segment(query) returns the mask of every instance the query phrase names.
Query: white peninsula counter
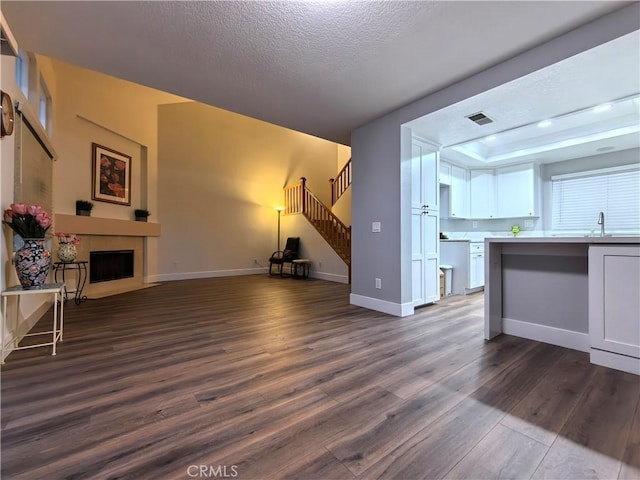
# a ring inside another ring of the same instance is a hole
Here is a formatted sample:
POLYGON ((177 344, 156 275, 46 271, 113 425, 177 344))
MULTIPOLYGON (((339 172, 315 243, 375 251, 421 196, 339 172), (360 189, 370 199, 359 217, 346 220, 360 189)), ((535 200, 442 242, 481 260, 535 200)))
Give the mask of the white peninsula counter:
POLYGON ((591 362, 640 375, 640 237, 552 237, 526 238, 486 238, 485 243, 485 338, 490 339, 502 333, 518 336, 591 353, 591 362))

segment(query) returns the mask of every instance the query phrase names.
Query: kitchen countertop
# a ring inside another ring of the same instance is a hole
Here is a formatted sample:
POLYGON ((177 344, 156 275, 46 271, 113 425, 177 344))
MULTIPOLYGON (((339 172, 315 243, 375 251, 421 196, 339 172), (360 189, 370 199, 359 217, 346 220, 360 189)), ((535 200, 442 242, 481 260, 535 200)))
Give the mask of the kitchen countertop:
POLYGON ((600 237, 552 237, 532 237, 500 238, 495 238, 487 237, 486 241, 490 243, 518 243, 522 244, 531 243, 575 244, 640 244, 640 237, 636 236, 632 236, 626 237, 622 236, 600 237))

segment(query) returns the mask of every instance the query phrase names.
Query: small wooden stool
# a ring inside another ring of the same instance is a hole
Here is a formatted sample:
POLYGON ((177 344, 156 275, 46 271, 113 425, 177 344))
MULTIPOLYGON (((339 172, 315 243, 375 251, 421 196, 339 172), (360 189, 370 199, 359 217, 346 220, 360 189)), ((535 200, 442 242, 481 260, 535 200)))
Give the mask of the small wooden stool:
POLYGON ((308 278, 309 274, 309 270, 310 260, 302 258, 298 259, 292 261, 293 266, 293 270, 292 277, 299 279, 304 279, 308 278))

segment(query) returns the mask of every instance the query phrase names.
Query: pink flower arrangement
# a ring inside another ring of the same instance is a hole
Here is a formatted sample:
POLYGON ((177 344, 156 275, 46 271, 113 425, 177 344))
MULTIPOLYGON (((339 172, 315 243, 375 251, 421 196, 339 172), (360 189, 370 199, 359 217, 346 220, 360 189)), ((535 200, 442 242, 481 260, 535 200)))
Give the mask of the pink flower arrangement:
POLYGON ((75 234, 59 233, 56 234, 56 236, 59 244, 67 244, 78 245, 80 242, 81 238, 75 234))
POLYGON ((50 228, 52 221, 48 214, 38 205, 28 205, 20 203, 10 204, 10 208, 5 210, 4 215, 3 223, 7 225, 16 233, 24 239, 31 238, 44 238, 47 231, 50 228))

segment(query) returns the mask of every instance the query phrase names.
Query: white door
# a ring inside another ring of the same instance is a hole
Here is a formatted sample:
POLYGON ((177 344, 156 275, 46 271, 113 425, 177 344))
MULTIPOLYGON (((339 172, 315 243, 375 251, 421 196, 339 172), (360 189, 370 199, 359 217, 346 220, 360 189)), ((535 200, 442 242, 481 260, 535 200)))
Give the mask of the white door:
POLYGON ((412 296, 414 306, 422 305, 436 301, 440 298, 439 293, 439 160, 439 154, 434 151, 434 147, 414 139, 412 146, 411 172, 412 178, 411 182, 412 260, 412 296))

